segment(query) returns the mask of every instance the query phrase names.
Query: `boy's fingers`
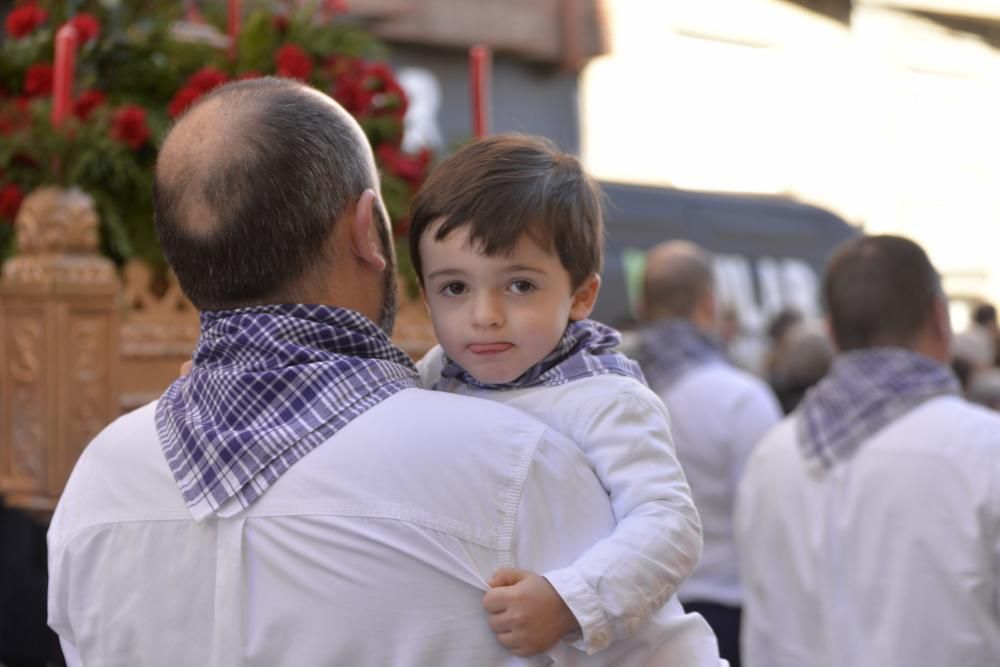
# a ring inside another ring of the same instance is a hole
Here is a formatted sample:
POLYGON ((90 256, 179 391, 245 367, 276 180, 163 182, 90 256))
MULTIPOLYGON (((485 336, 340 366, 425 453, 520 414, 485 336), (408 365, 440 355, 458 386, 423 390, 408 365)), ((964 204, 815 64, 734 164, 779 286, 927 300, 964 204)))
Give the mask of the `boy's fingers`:
POLYGON ((499 632, 496 636, 499 643, 512 652, 519 649, 518 641, 513 632, 499 632))
POLYGON ((483 606, 485 610, 492 614, 496 614, 506 610, 509 603, 509 596, 507 592, 504 588, 493 588, 485 593, 483 597, 483 606))
POLYGON ((489 583, 492 588, 513 585, 527 577, 532 573, 525 571, 512 568, 501 568, 494 573, 489 583))
POLYGON ((179 370, 179 376, 183 377, 189 375, 193 367, 193 360, 189 360, 184 362, 181 366, 179 370))
POLYGON ((509 621, 504 614, 491 614, 488 618, 488 624, 492 631, 498 635, 502 633, 508 633, 513 632, 509 621))

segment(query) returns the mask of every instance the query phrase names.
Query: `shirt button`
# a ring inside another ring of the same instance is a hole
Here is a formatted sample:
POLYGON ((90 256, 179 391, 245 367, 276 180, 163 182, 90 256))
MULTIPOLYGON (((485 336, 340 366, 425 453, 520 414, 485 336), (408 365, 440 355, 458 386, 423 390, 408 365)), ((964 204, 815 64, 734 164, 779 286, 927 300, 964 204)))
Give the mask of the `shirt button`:
POLYGON ((639 628, 642 624, 642 619, 637 615, 631 615, 626 622, 626 631, 629 636, 637 632, 639 628))
POLYGON ((602 650, 610 644, 610 633, 606 630, 602 629, 595 632, 592 637, 592 646, 593 650, 602 650))

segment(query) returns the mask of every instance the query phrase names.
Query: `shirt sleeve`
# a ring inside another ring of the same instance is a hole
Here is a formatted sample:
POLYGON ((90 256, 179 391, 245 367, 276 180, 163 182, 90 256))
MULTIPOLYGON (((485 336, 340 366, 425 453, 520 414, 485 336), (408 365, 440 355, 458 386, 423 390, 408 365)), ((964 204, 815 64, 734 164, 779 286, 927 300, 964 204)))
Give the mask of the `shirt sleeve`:
POLYGON ((589 416, 579 444, 609 496, 617 524, 612 534, 590 546, 571 566, 545 572, 545 576, 562 597, 581 625, 582 637, 573 645, 592 654, 616 641, 633 635, 651 615, 671 597, 694 569, 702 548, 701 524, 684 474, 675 454, 665 407, 656 396, 643 388, 588 402, 583 413, 589 416))

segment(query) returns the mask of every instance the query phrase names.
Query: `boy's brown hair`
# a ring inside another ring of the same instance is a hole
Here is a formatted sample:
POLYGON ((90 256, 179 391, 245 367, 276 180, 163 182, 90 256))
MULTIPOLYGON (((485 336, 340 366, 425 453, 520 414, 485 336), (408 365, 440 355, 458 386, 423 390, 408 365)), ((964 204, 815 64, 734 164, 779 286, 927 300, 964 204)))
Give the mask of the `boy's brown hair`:
POLYGON ((591 275, 600 272, 604 246, 604 228, 601 190, 574 156, 561 152, 548 139, 512 133, 481 139, 459 150, 437 166, 411 202, 409 240, 410 254, 418 278, 423 285, 420 239, 435 222, 443 220, 433 237, 441 241, 458 228, 469 226, 469 240, 485 255, 492 256, 509 253, 523 235, 527 234, 546 251, 555 251, 569 274, 574 290, 591 275))

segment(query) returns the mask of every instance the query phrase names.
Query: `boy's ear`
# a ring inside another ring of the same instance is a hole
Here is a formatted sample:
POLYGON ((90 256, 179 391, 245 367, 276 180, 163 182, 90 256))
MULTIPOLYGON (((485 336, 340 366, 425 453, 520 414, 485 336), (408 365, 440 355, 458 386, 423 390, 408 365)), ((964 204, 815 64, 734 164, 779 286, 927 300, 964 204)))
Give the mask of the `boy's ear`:
POLYGON ((576 321, 586 319, 592 311, 598 295, 601 283, 601 277, 597 274, 592 274, 577 288, 573 295, 570 313, 570 321, 576 321))

